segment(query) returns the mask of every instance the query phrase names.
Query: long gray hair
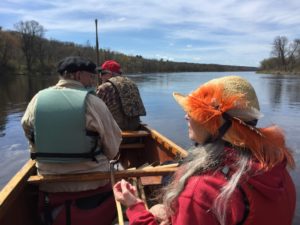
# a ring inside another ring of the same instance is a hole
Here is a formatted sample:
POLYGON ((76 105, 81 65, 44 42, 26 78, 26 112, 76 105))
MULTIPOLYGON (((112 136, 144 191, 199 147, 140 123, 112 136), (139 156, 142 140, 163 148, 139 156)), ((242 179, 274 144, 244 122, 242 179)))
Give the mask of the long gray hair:
MULTIPOLYGON (((180 172, 180 177, 176 178, 176 176, 173 180, 168 186, 163 189, 163 202, 168 210, 168 214, 172 215, 176 212, 177 200, 180 194, 184 189, 186 183, 189 178, 194 175, 199 175, 203 174, 208 171, 213 170, 221 169, 220 165, 223 161, 225 157, 224 146, 225 141, 219 140, 219 141, 202 146, 198 146, 191 149, 188 157, 185 163, 182 165, 183 171, 180 172)), ((236 165, 234 165, 235 170, 224 187, 222 187, 221 192, 217 198, 212 206, 211 210, 215 215, 221 225, 226 225, 226 211, 228 202, 234 190, 237 188, 238 182, 243 174, 247 171, 250 160, 250 153, 245 150, 237 151, 237 156, 236 165)))

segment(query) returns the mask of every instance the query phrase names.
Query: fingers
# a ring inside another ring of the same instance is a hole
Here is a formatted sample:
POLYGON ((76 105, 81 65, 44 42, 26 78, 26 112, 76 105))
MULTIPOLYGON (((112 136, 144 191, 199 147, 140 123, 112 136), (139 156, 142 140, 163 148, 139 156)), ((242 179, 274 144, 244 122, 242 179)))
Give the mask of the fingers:
POLYGON ((121 181, 121 188, 124 199, 129 199, 134 197, 134 195, 133 197, 134 193, 132 193, 132 185, 123 179, 121 181))
POLYGON ((114 194, 116 200, 120 202, 123 200, 122 190, 121 188, 121 184, 122 183, 118 182, 113 186, 113 190, 114 194))
POLYGON ((114 185, 113 189, 115 196, 116 200, 129 207, 134 204, 141 201, 141 200, 136 197, 136 188, 133 186, 128 182, 123 179, 122 180, 118 182, 114 185))
POLYGON ((121 191, 121 183, 119 180, 113 187, 114 190, 121 191))
POLYGON ((117 183, 118 185, 117 184, 116 188, 123 193, 126 192, 131 192, 129 193, 135 194, 136 192, 136 187, 132 185, 128 182, 123 179, 117 183))
POLYGON ((131 186, 130 185, 127 181, 126 182, 123 178, 120 183, 121 185, 122 192, 124 192, 125 190, 129 190, 127 189, 131 186))

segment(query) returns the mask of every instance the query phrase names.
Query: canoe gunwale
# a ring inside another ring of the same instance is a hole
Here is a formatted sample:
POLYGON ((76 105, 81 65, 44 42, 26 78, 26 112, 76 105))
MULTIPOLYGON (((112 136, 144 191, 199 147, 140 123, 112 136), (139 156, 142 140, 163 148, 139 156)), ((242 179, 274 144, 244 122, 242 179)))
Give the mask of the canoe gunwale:
POLYGON ((31 175, 36 173, 35 161, 33 160, 28 160, 27 162, 4 187, 1 191, 0 194, 0 222, 3 216, 4 217, 6 212, 14 203, 14 202, 17 198, 22 192, 25 188, 27 183, 27 181, 30 176, 31 175))

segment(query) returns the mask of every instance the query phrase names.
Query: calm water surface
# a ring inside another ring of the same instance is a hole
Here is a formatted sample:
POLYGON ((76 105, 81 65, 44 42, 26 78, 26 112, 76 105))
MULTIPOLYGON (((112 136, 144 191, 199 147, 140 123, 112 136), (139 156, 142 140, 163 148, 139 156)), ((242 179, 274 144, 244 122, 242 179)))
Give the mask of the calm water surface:
MULTIPOLYGON (((137 82, 147 111, 147 116, 142 118, 143 122, 148 124, 184 148, 190 147, 192 143, 187 139, 187 127, 184 118, 184 113, 172 97, 172 92, 175 91, 186 94, 197 87, 201 84, 213 78, 234 74, 242 76, 249 80, 256 89, 262 112, 264 116, 259 122, 258 126, 264 126, 276 123, 283 128, 287 136, 287 142, 289 147, 294 150, 297 166, 296 170, 291 172, 293 179, 296 184, 298 198, 296 214, 293 225, 300 224, 300 170, 299 166, 300 160, 300 140, 299 136, 300 132, 300 77, 289 75, 281 76, 265 74, 261 75, 250 72, 239 72, 201 73, 176 73, 154 74, 146 74, 130 75, 131 78, 137 82)), ((8 181, 22 166, 29 158, 27 142, 24 136, 20 123, 21 118, 28 103, 34 94, 39 90, 56 83, 57 77, 49 77, 41 78, 37 77, 30 79, 24 76, 2 76, 0 79, 0 182, 0 190, 8 181)))

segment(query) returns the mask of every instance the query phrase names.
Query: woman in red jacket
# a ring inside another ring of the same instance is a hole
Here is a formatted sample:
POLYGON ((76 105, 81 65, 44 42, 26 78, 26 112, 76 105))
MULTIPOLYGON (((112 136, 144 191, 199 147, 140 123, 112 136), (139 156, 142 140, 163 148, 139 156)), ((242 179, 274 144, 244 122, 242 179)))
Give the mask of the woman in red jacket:
POLYGON ((163 191, 163 198, 162 205, 156 206, 156 210, 147 211, 142 201, 135 196, 136 191, 133 186, 124 180, 117 183, 114 188, 115 198, 128 207, 127 215, 131 224, 203 224, 207 225, 218 224, 249 224, 262 225, 266 224, 279 225, 287 225, 292 223, 295 207, 295 187, 285 167, 293 168, 295 164, 292 154, 285 144, 285 138, 279 127, 271 126, 264 128, 257 128, 256 124, 261 115, 256 94, 250 83, 241 77, 229 76, 209 81, 185 97, 177 92, 172 95, 185 111, 189 129, 189 137, 198 144, 191 150, 190 154, 175 175, 173 180, 163 191))

